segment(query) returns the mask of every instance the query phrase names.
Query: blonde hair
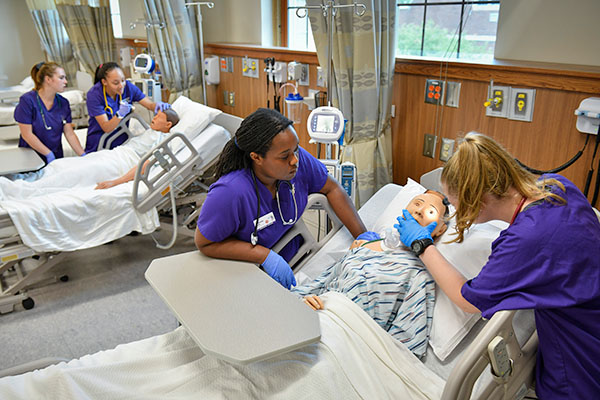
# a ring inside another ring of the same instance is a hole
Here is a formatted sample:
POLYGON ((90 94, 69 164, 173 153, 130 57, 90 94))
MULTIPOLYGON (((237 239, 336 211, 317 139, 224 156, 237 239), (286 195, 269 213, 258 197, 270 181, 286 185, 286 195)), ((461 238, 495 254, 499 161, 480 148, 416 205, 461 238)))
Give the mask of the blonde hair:
POLYGON ((563 198, 551 192, 550 186, 557 186, 564 191, 564 185, 556 179, 537 180, 536 176, 522 168, 508 152, 499 144, 492 139, 482 134, 475 132, 470 132, 465 137, 455 153, 445 165, 441 175, 441 180, 446 187, 450 195, 456 197, 457 201, 456 218, 456 231, 457 237, 451 241, 461 243, 464 239, 464 231, 470 228, 479 215, 482 207, 482 198, 487 192, 500 198, 505 197, 512 186, 518 193, 527 198, 541 198, 563 204, 567 203, 563 198))
POLYGON ((35 90, 38 91, 42 88, 46 76, 47 77, 52 77, 58 68, 62 68, 60 65, 54 62, 40 62, 32 67, 30 74, 33 81, 35 85, 35 90))

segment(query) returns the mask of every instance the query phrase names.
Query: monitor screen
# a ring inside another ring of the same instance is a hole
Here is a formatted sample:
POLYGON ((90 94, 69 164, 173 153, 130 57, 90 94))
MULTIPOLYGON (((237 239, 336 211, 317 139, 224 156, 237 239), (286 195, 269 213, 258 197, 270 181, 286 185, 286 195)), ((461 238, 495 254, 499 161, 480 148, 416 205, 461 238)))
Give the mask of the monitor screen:
POLYGON ((317 132, 328 133, 333 133, 334 131, 335 119, 335 115, 318 115, 317 120, 316 126, 316 130, 317 132))
POLYGON ((141 67, 143 68, 147 66, 148 62, 147 58, 139 57, 135 59, 135 66, 137 67, 141 67))

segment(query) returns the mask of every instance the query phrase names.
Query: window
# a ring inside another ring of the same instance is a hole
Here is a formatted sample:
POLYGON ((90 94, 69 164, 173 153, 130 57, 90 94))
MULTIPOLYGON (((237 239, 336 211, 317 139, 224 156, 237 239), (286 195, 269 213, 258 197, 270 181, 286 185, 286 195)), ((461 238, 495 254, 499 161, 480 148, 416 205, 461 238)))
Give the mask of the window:
POLYGON ((493 59, 500 1, 438 0, 397 0, 397 41, 396 56, 418 56, 452 58, 475 61, 488 61, 493 59))
MULTIPOLYGON (((304 18, 299 18, 296 14, 296 9, 287 9, 287 30, 288 48, 295 50, 317 51, 316 50, 308 16, 304 18)), ((306 1, 304 0, 287 0, 287 7, 306 6, 306 1)), ((300 11, 301 15, 305 12, 304 11, 300 11)))
POLYGON ((109 7, 110 5, 111 18, 114 38, 123 38, 120 10, 119 1, 117 0, 110 0, 109 7))

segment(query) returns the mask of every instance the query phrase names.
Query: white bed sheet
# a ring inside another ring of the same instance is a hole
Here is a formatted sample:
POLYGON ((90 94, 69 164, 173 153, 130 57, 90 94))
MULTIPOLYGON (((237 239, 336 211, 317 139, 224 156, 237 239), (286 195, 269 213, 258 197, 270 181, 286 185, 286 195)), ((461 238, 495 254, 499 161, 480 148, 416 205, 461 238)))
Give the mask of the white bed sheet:
MULTIPOLYGON (((67 99, 72 108, 72 115, 73 119, 81 118, 85 115, 79 115, 81 112, 77 108, 73 110, 74 106, 84 105, 85 100, 83 91, 76 89, 71 89, 60 94, 67 99)), ((16 106, 14 103, 2 103, 0 106, 0 125, 12 125, 16 124, 14 117, 14 113, 16 106)), ((19 97, 30 89, 20 92, 13 91, 9 93, 18 94, 14 100, 18 102, 19 97)))
POLYGON ((231 364, 203 354, 182 327, 173 332, 124 345, 40 370, 17 376, 0 379, 0 398, 8 400, 42 398, 79 399, 202 399, 231 398, 280 399, 440 399, 443 381, 424 367, 405 347, 400 346, 352 301, 337 293, 329 293, 323 296, 326 308, 319 316, 322 336, 320 342, 271 359, 243 366, 231 364))
MULTIPOLYGON (((133 181, 104 190, 93 190, 97 183, 121 176, 137 164, 145 146, 140 144, 145 138, 139 137, 110 151, 95 152, 80 158, 59 159, 45 167, 44 178, 35 182, 13 181, 0 177, 0 210, 7 211, 24 244, 38 252, 59 251, 72 251, 96 246, 120 238, 135 230, 144 234, 152 232, 159 226, 158 213, 153 209, 143 214, 137 212, 132 205, 132 193, 133 181)), ((223 127, 211 124, 191 142, 198 150, 205 165, 216 158, 231 136, 223 127)), ((151 137, 148 142, 153 143, 151 137)))

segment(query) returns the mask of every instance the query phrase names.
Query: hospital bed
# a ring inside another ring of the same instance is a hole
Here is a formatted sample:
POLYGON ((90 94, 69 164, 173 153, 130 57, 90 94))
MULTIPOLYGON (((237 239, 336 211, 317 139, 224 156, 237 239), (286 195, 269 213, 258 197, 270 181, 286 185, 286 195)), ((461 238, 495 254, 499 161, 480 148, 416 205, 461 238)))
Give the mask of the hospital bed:
MULTIPOLYGON (((173 231, 172 244, 177 233, 192 235, 194 231, 188 227, 199 211, 203 191, 207 190, 206 180, 222 149, 241 122, 241 118, 226 114, 181 97, 172 106, 180 114, 180 121, 169 136, 149 152, 149 156, 139 161, 139 170, 146 159, 151 159, 151 165, 143 176, 138 173, 135 181, 97 192, 91 187, 74 188, 60 193, 43 193, 43 200, 32 199, 0 200, 0 313, 11 312, 19 301, 26 310, 34 307, 34 301, 27 295, 27 288, 35 284, 45 272, 61 261, 65 252, 88 248, 110 242, 135 231, 148 234, 160 227, 173 231), (159 212, 167 213, 173 220, 172 224, 165 220, 161 222, 159 212), (136 206, 143 199, 143 211, 136 206)), ((60 168, 60 163, 91 162, 83 159, 90 157, 99 159, 90 173, 108 168, 106 158, 115 163, 124 162, 121 155, 132 153, 126 146, 120 146, 114 150, 93 153, 82 158, 57 160, 43 169, 60 168)), ((72 167, 75 181, 88 173, 72 167)), ((24 184, 22 191, 25 195, 30 188, 24 184)), ((114 179, 121 175, 117 175, 106 179, 114 179)), ((124 174, 129 168, 122 168, 124 174)))
MULTIPOLYGON (((51 393, 62 398, 74 398, 78 396, 122 398, 132 397, 153 398, 206 398, 235 397, 295 399, 300 398, 372 398, 483 399, 520 398, 532 392, 537 337, 531 311, 502 311, 486 322, 477 315, 459 315, 463 311, 449 308, 438 291, 428 352, 421 361, 383 330, 355 304, 338 293, 329 293, 323 296, 326 310, 318 312, 321 332, 321 342, 264 360, 246 365, 237 365, 205 354, 183 327, 166 334, 122 345, 68 362, 61 362, 36 371, 0 379, 0 395, 8 399, 31 397, 38 393, 51 393), (512 365, 512 373, 502 378, 494 377, 489 368, 488 343, 499 335, 506 342, 512 365), (447 316, 461 320, 458 336, 447 316)), ((379 224, 398 212, 421 188, 409 181, 404 187, 390 184, 378 191, 358 212, 369 230, 380 228, 379 224)), ((490 251, 489 246, 504 225, 482 224, 480 230, 469 231, 463 244, 437 244, 441 252, 451 261, 482 266, 490 251)), ((301 260, 296 275, 299 280, 313 278, 345 252, 353 238, 343 227, 314 248, 320 248, 308 259, 301 260)), ((204 321, 205 329, 218 330, 225 339, 229 329, 244 331, 244 326, 214 326, 211 321, 204 321)), ((44 360, 41 364, 25 366, 29 370, 50 364, 53 360, 44 360)), ((9 375, 25 372, 21 367, 3 373, 9 375)), ((300 221, 297 232, 308 236, 300 221)), ((324 205, 322 198, 310 203, 324 205)), ((162 278, 168 284, 169 274, 164 274, 162 278)), ((195 257, 193 253, 174 257, 195 257)), ((168 268, 169 264, 166 257, 162 262, 168 268)), ((244 297, 249 304, 254 299, 244 297)))

